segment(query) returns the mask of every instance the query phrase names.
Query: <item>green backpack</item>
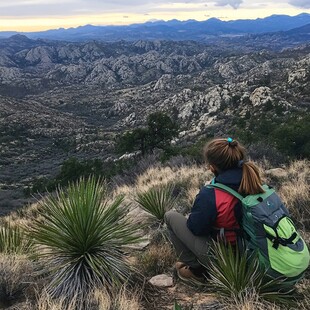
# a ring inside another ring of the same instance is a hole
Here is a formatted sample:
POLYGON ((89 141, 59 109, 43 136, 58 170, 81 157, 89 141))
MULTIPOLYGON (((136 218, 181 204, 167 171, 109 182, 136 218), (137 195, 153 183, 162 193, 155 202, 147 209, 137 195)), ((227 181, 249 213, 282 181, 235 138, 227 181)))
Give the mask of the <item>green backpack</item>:
POLYGON ((292 221, 286 208, 274 190, 266 185, 262 185, 265 193, 254 195, 249 195, 244 197, 229 187, 219 183, 208 184, 208 186, 224 190, 237 198, 241 201, 243 211, 242 226, 248 250, 257 251, 261 266, 267 271, 267 274, 274 278, 283 276, 293 281, 300 279, 309 265, 309 251, 304 241, 297 231, 292 221))

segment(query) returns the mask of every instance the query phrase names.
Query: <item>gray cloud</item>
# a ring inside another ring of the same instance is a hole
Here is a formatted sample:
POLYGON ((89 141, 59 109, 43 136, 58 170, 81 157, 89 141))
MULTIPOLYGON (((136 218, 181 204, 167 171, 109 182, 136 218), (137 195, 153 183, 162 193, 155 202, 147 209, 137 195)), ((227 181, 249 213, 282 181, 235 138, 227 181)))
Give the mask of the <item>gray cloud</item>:
POLYGON ((6 0, 0 0, 0 16, 12 16, 16 17, 35 16, 53 16, 58 15, 62 16, 78 14, 83 12, 88 13, 112 13, 110 12, 119 13, 141 13, 143 14, 155 9, 162 4, 183 3, 189 4, 210 2, 212 0, 135 0, 64 0, 61 2, 58 0, 53 2, 49 0, 16 0, 10 3, 6 0))
POLYGON ((119 13, 123 15, 138 14, 145 14, 155 12, 164 12, 193 11, 203 10, 202 5, 207 9, 215 5, 219 7, 229 6, 237 10, 242 3, 242 7, 250 7, 254 8, 260 5, 265 5, 278 3, 280 4, 289 3, 294 6, 306 9, 310 7, 310 0, 52 0, 0 0, 0 14, 1 18, 7 18, 12 17, 16 18, 31 17, 43 17, 79 15, 113 13, 119 13), (175 6, 167 7, 174 3, 180 3, 187 4, 186 9, 175 6), (201 7, 196 5, 201 3, 201 7))
POLYGON ((297 7, 308 9, 310 9, 310 0, 290 0, 289 3, 290 4, 297 7))
POLYGON ((218 0, 216 3, 217 6, 224 6, 229 5, 235 9, 238 9, 241 3, 242 5, 243 1, 244 0, 218 0))

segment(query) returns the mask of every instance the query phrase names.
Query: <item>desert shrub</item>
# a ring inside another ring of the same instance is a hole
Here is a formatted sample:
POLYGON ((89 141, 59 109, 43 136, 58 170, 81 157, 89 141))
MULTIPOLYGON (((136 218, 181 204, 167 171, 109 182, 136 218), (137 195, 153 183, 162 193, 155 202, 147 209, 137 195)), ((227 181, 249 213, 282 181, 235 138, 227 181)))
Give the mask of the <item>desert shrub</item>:
POLYGON ((33 263, 24 256, 10 255, 5 255, 1 254, 0 257, 0 300, 3 304, 8 305, 21 299, 25 299, 25 294, 26 290, 30 290, 32 284, 34 288, 33 278, 34 268, 33 263))
POLYGON ((198 141, 191 144, 180 149, 180 154, 183 156, 187 156, 191 158, 197 163, 202 164, 200 163, 204 163, 203 150, 203 149, 206 144, 212 137, 207 135, 207 136, 198 140, 198 141))
POLYGON ((127 152, 132 153, 130 152, 140 151, 143 155, 147 152, 148 148, 147 144, 148 142, 148 131, 144 128, 137 128, 133 130, 126 132, 122 135, 117 138, 116 143, 116 152, 120 154, 126 153, 127 152))
POLYGON ((36 193, 39 192, 53 191, 59 186, 66 186, 69 182, 73 182, 77 181, 81 177, 85 177, 94 176, 98 178, 103 175, 103 162, 99 159, 79 161, 77 158, 72 157, 64 161, 61 167, 60 171, 55 178, 51 179, 45 178, 40 178, 34 181, 34 183, 30 192, 36 193))
POLYGON ((267 159, 272 166, 278 166, 288 161, 288 158, 280 151, 275 148, 271 143, 260 141, 256 142, 254 142, 248 146, 247 150, 250 158, 255 161, 262 161, 262 159, 267 159))
POLYGON ((137 195, 136 201, 140 206, 142 208, 149 213, 158 221, 163 224, 165 213, 170 210, 174 207, 176 203, 176 199, 173 195, 174 186, 167 184, 166 185, 162 185, 155 187, 153 187, 146 191, 142 192, 138 192, 137 195))
POLYGON ((284 123, 279 126, 272 132, 271 137, 274 141, 277 148, 286 154, 295 156, 297 157, 310 158, 310 117, 308 114, 307 116, 297 117, 293 117, 284 123))
POLYGON ((40 251, 40 257, 45 260, 48 268, 51 272, 51 279, 48 290, 52 296, 66 296, 70 299, 77 294, 81 296, 88 293, 90 289, 103 285, 109 289, 122 284, 127 280, 132 271, 125 258, 123 246, 131 244, 139 240, 137 231, 139 227, 135 227, 126 217, 128 208, 122 204, 123 197, 116 197, 113 201, 109 201, 106 186, 100 179, 80 179, 77 183, 71 183, 66 190, 59 189, 55 195, 50 195, 40 203, 39 218, 35 220, 32 229, 32 235, 36 243, 44 249, 40 251))
POLYGON ((179 130, 178 126, 167 114, 160 112, 156 112, 149 115, 147 119, 147 128, 137 128, 131 131, 126 132, 118 137, 117 136, 116 143, 116 151, 121 154, 127 152, 140 151, 143 155, 150 152, 156 148, 163 149, 170 146, 170 143, 173 138, 177 136, 179 130))
POLYGON ((96 178, 104 177, 105 179, 110 180, 115 176, 122 173, 130 168, 135 165, 136 161, 135 159, 125 159, 116 161, 104 162, 99 159, 88 160, 84 160, 80 161, 76 158, 73 157, 63 162, 60 172, 55 176, 57 177, 51 179, 47 178, 40 178, 35 180, 32 185, 31 190, 29 187, 24 189, 24 193, 27 197, 32 193, 42 193, 48 191, 53 191, 59 186, 67 186, 70 182, 74 182, 83 177, 88 177, 92 176, 96 178))
POLYGON ((260 267, 258 257, 253 254, 250 258, 247 253, 241 253, 238 249, 234 249, 231 245, 224 244, 223 242, 213 242, 210 250, 211 258, 208 265, 208 270, 210 277, 210 283, 220 297, 229 298, 239 303, 244 304, 247 300, 249 295, 257 296, 258 300, 264 300, 269 302, 292 303, 292 289, 287 287, 283 280, 277 279, 271 279, 266 276, 265 272, 260 267))
POLYGON ((176 260, 175 254, 173 250, 169 244, 162 242, 158 244, 153 244, 148 247, 147 250, 140 254, 137 261, 139 268, 144 275, 149 276, 153 276, 164 272, 170 267, 171 267, 176 260))
POLYGON ((197 164, 201 164, 205 162, 203 154, 203 149, 207 142, 215 136, 211 134, 206 133, 203 137, 198 139, 196 138, 192 141, 188 141, 187 144, 183 145, 176 145, 168 147, 165 148, 163 153, 161 157, 161 161, 165 163, 170 159, 177 156, 182 156, 180 157, 186 158, 197 164))
POLYGON ((23 229, 17 226, 12 226, 9 224, 4 224, 0 229, 0 253, 11 254, 22 254, 31 252, 31 251, 33 247, 33 242, 30 238, 24 231, 23 229))
MULTIPOLYGON (((233 121, 233 124, 235 128, 231 131, 233 136, 245 144, 250 145, 259 142, 275 147, 278 151, 284 155, 296 158, 309 158, 310 154, 310 119, 308 115, 303 115, 297 112, 285 117, 274 115, 268 115, 269 111, 266 115, 254 115, 247 121, 248 125, 244 128, 245 124, 240 125, 241 119, 236 117, 233 121)), ((270 154, 269 158, 272 158, 272 154, 270 154)))

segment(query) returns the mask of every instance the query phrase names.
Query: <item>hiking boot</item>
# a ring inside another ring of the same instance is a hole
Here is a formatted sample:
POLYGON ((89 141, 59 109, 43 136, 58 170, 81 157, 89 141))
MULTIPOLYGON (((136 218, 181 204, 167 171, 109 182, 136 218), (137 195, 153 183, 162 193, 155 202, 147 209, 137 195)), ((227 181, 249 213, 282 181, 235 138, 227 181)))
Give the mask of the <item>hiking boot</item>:
POLYGON ((177 261, 175 264, 175 269, 178 270, 181 268, 186 266, 186 264, 180 261, 177 261))
POLYGON ((193 270, 190 266, 184 265, 184 266, 177 269, 177 273, 180 279, 184 280, 182 281, 195 282, 201 284, 202 284, 205 282, 205 278, 202 274, 200 275, 199 276, 194 274, 192 270, 193 270))

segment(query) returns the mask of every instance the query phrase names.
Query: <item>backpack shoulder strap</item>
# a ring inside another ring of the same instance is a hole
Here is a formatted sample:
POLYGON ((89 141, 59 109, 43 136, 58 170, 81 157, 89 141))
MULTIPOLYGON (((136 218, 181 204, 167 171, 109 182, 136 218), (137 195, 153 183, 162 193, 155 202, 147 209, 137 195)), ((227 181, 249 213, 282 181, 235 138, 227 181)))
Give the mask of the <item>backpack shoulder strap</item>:
POLYGON ((213 183, 207 185, 207 187, 211 187, 221 189, 229 193, 241 201, 245 198, 244 197, 236 191, 225 185, 220 183, 215 183, 211 182, 213 183))

